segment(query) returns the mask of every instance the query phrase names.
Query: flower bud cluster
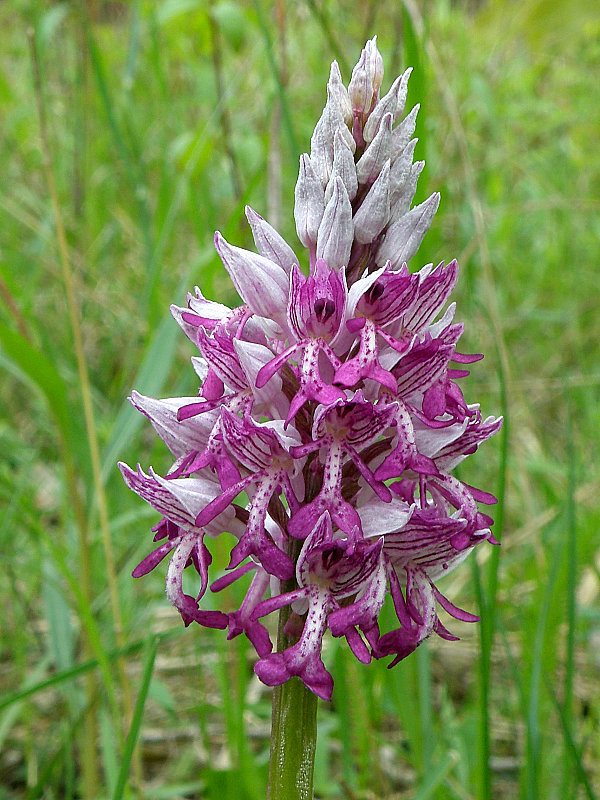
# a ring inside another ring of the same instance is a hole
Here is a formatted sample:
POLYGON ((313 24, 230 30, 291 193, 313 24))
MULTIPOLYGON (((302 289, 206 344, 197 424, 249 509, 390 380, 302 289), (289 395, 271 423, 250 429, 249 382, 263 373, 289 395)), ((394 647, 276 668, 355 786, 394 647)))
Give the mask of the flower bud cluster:
POLYGON ((170 554, 166 593, 185 621, 227 630, 230 638, 244 632, 257 650, 256 674, 266 685, 277 685, 296 675, 317 695, 330 700, 334 683, 321 658, 325 631, 344 639, 361 663, 391 655, 391 666, 409 654, 433 632, 446 639, 455 639, 438 618, 438 606, 457 619, 474 622, 477 618, 453 605, 434 585, 483 541, 493 542, 490 519, 476 504, 494 503, 494 497, 455 478, 451 470, 500 429, 501 419, 483 418, 477 405, 467 404, 456 381, 469 373, 463 366, 482 357, 456 352, 463 325, 454 321, 454 303, 444 309, 459 272, 455 261, 410 272, 406 264, 416 253, 438 207, 439 194, 411 208, 423 162, 413 162, 416 107, 404 116, 409 69, 380 97, 384 65, 374 38, 366 44, 346 90, 336 63, 331 68, 325 107, 311 139, 310 153, 301 157, 294 212, 298 237, 308 252, 308 277, 292 249, 258 213, 246 208, 257 254, 231 245, 217 232, 214 245, 243 303, 234 310, 205 298, 197 287, 184 308, 172 307, 172 314, 200 353, 191 360, 202 383, 198 396, 157 400, 132 392, 131 403, 146 415, 175 458, 166 476, 120 464, 126 484, 163 515, 154 532, 158 547, 133 570, 136 578, 148 573, 170 554), (207 589, 217 593, 237 579, 249 584, 241 608, 227 612, 202 609, 200 602, 207 589), (205 541, 226 531, 237 537, 224 575, 209 583, 211 555, 205 541), (262 618, 286 605, 292 609, 285 629, 293 644, 277 653, 262 618), (388 591, 398 619, 398 628, 382 633, 378 619, 388 591), (197 573, 199 585, 190 596, 183 589, 184 570, 197 573))

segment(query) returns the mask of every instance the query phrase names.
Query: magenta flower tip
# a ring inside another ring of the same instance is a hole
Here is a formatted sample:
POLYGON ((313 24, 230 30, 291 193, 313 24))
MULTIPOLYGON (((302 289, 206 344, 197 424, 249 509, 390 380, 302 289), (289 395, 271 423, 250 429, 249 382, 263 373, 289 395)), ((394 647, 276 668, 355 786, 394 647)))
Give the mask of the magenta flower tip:
POLYGON ((413 201, 423 162, 413 162, 416 107, 404 114, 410 68, 382 96, 383 62, 374 38, 367 42, 346 89, 335 61, 330 71, 326 105, 311 137, 310 154, 302 155, 293 208, 298 238, 309 253, 303 259, 259 213, 245 206, 257 252, 234 246, 216 231, 214 245, 242 301, 236 309, 208 300, 197 287, 184 307, 172 306, 172 314, 197 350, 191 361, 200 380, 198 396, 158 400, 132 391, 130 403, 147 417, 172 454, 174 463, 165 476, 119 464, 125 483, 161 514, 161 520, 153 529, 156 546, 133 570, 133 577, 145 576, 168 556, 167 595, 187 624, 228 630, 228 639, 244 633, 258 652, 255 674, 270 687, 297 676, 319 697, 330 701, 334 683, 321 657, 326 636, 343 637, 360 663, 391 656, 390 667, 413 652, 432 632, 449 641, 458 638, 444 627, 437 610, 466 623, 480 618, 455 606, 436 586, 436 581, 459 565, 478 544, 498 544, 490 530, 493 520, 478 507, 497 502, 492 494, 457 480, 452 470, 499 430, 503 419, 483 418, 477 405, 468 404, 458 383, 483 356, 456 351, 464 325, 454 322, 455 305, 448 300, 459 275, 456 261, 414 268, 414 258, 440 204, 439 192, 414 207, 413 201), (203 610, 204 593, 217 593, 238 579, 246 583, 246 595, 239 609, 203 610), (225 573, 210 583, 211 555, 206 541, 225 532, 236 538, 225 573), (292 609, 286 630, 293 643, 282 652, 274 652, 269 628, 259 620, 287 606, 292 609), (378 618, 389 593, 399 625, 382 633, 378 618), (185 572, 197 575, 194 595, 183 590, 185 572))

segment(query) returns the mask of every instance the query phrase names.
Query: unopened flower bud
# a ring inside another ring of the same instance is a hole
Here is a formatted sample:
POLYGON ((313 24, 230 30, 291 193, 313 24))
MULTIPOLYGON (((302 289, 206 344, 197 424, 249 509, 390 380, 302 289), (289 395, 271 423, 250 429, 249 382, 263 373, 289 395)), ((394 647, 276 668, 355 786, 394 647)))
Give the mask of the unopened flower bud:
POLYGON ((348 88, 348 92, 354 113, 364 117, 369 114, 373 105, 377 98, 383 77, 383 60, 377 48, 376 41, 377 36, 367 42, 359 60, 352 72, 351 80, 348 88))
POLYGON ((346 88, 343 84, 339 68, 337 61, 333 61, 331 65, 330 76, 327 86, 328 97, 332 100, 348 128, 350 128, 353 120, 352 105, 346 88))
POLYGON ((311 161, 316 174, 321 181, 324 189, 330 178, 333 166, 335 133, 337 132, 342 136, 353 153, 356 147, 354 139, 345 122, 338 105, 339 98, 333 89, 327 86, 328 97, 327 102, 311 138, 311 161))
POLYGON ((403 263, 408 262, 417 251, 430 225, 439 205, 440 195, 436 191, 427 200, 412 209, 391 225, 388 229, 384 239, 377 253, 376 260, 377 266, 382 266, 389 260, 393 269, 401 267, 403 263))
POLYGON ((411 165, 408 175, 402 185, 395 191, 390 203, 391 207, 390 216, 390 220, 394 221, 408 212, 415 195, 418 179, 425 165, 425 161, 417 161, 411 165))
POLYGON ((408 82, 412 69, 410 68, 395 80, 387 94, 379 100, 367 120, 364 127, 363 134, 365 142, 369 143, 376 135, 384 115, 388 113, 392 113, 392 120, 394 123, 403 112, 407 94, 408 82))
POLYGON ((335 180, 332 195, 326 207, 318 233, 317 244, 317 258, 322 258, 330 268, 336 269, 348 264, 353 238, 352 208, 342 179, 338 176, 335 180))
POLYGON ((370 244, 380 233, 389 220, 390 210, 390 163, 388 159, 380 173, 354 217, 354 233, 356 240, 363 244, 370 244))
POLYGON ((295 189, 295 203, 294 212, 297 234, 300 241, 307 248, 314 247, 317 240, 317 235, 324 211, 324 195, 322 185, 313 168, 312 161, 306 153, 300 157, 300 165, 299 174, 295 189))
POLYGON ((392 132, 391 155, 393 162, 398 156, 412 138, 416 127, 416 118, 421 104, 416 104, 411 111, 392 132))
POLYGON ((340 177, 344 183, 350 202, 354 199, 356 195, 358 187, 358 182, 353 154, 346 141, 339 131, 336 131, 334 142, 334 158, 331 176, 325 192, 325 202, 329 202, 335 183, 335 178, 340 177))
POLYGON ((392 162, 390 174, 390 180, 391 192, 390 201, 393 204, 402 191, 411 169, 414 150, 418 140, 413 138, 407 145, 397 158, 392 162))
POLYGON ((369 184, 374 182, 386 161, 390 160, 391 146, 392 124, 392 114, 388 113, 383 118, 379 130, 377 134, 357 163, 356 170, 359 183, 364 184, 369 184))

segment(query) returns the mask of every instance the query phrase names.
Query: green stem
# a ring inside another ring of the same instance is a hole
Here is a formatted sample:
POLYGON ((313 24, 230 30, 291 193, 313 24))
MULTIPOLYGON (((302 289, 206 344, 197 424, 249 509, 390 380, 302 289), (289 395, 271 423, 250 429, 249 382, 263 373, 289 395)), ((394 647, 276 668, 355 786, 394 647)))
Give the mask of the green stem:
POLYGON ((302 682, 299 678, 295 677, 274 689, 272 718, 271 747, 267 800, 313 800, 313 776, 317 729, 317 697, 302 682))
MULTIPOLYGON (((298 677, 294 677, 273 690, 270 762, 267 800, 313 800, 313 778, 317 731, 317 697, 303 683, 298 677)), ((277 650, 281 652, 296 642, 285 633, 285 625, 290 614, 290 607, 283 607, 279 615, 277 650)), ((294 561, 298 555, 298 541, 291 541, 288 552, 294 561)), ((291 591, 296 585, 293 578, 282 585, 282 590, 291 591)))

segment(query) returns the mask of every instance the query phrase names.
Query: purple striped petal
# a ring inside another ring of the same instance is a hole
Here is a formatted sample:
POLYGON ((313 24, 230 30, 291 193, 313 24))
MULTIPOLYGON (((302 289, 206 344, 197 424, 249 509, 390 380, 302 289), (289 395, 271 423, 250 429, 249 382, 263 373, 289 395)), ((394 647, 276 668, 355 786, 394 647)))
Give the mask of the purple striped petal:
POLYGON ((280 323, 285 321, 289 288, 288 272, 279 265, 262 256, 231 245, 217 232, 215 236, 215 246, 241 298, 257 315, 273 319, 280 323), (265 285, 269 290, 265 292, 265 285))
POLYGON ((206 446, 210 434, 218 418, 218 412, 214 410, 199 417, 184 421, 178 421, 178 413, 181 408, 194 402, 195 398, 169 398, 160 400, 142 395, 132 390, 130 401, 133 406, 147 417, 158 434, 173 454, 178 458, 193 450, 202 450, 206 446))

